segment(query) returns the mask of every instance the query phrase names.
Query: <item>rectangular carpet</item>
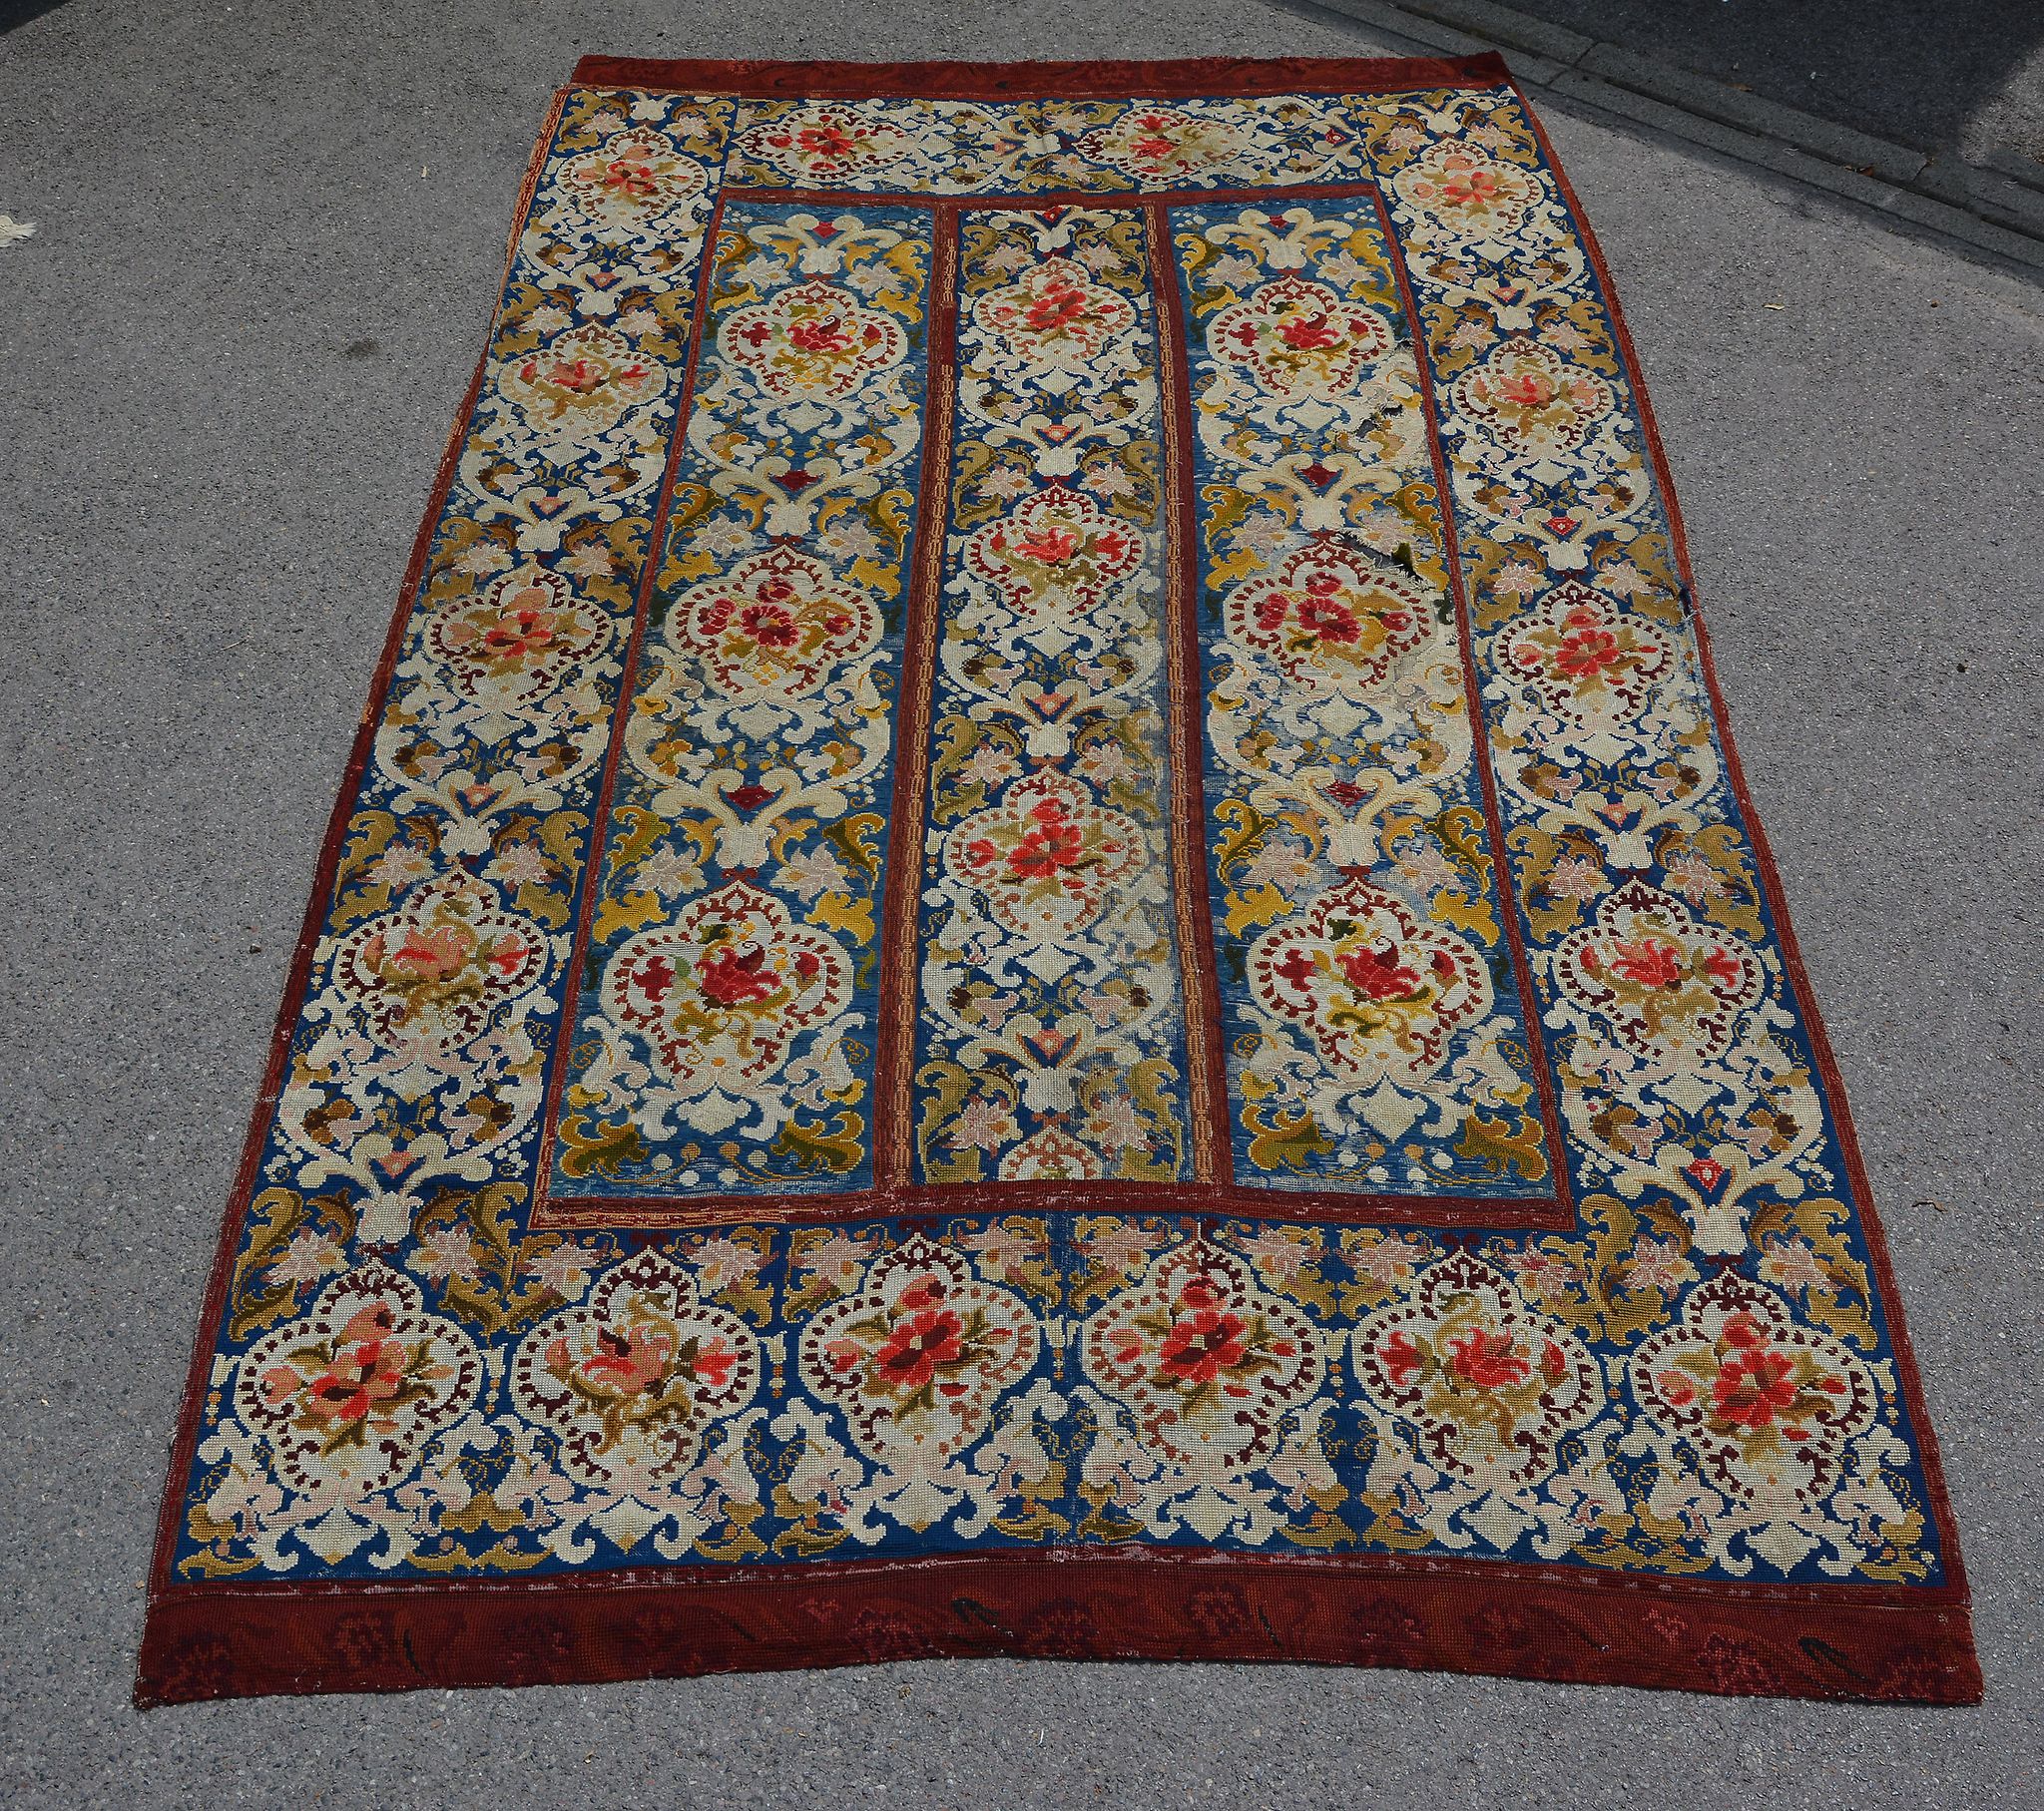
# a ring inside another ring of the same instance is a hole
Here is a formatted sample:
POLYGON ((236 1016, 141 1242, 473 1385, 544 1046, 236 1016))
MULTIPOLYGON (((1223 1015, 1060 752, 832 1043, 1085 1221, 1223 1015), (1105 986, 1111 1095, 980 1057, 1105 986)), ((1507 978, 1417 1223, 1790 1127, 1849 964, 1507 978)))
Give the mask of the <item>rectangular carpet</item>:
POLYGON ((1537 123, 1496 58, 1461 61, 883 66, 585 61, 558 97, 523 190, 492 333, 441 469, 325 848, 207 1302, 161 1525, 137 1699, 590 1680, 986 1654, 1318 1661, 1768 1694, 1968 1702, 1980 1693, 1954 1529, 1847 1112, 1720 710, 1654 419, 1595 243, 1537 123))

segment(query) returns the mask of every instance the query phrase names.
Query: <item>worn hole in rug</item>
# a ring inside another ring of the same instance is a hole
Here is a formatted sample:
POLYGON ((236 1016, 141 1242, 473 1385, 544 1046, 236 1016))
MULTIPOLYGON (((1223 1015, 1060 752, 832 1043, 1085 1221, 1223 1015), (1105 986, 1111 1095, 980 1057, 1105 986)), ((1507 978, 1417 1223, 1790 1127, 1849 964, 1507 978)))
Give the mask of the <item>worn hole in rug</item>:
POLYGON ((1846 1110, 1720 713, 1653 422, 1595 244, 1537 124, 1498 60, 973 66, 639 63, 594 59, 560 95, 525 184, 492 335, 443 465, 326 847, 208 1302, 162 1521, 138 1699, 603 1679, 984 1654, 1325 1661, 1768 1694, 1968 1701, 1980 1692, 1954 1532, 1846 1110))

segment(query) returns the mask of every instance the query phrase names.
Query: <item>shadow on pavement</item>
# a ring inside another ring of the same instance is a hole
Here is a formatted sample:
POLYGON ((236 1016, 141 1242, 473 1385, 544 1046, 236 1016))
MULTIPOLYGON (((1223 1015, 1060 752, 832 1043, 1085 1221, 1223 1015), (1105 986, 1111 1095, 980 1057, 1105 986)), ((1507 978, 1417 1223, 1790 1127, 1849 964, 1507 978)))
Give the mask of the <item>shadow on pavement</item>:
POLYGON ((1513 10, 1628 50, 1661 59, 1825 119, 1929 153, 1945 153, 2044 183, 2044 6, 2032 0, 1504 0, 1513 10))
POLYGON ((0 0, 0 34, 9 31, 61 6, 65 0, 0 0))

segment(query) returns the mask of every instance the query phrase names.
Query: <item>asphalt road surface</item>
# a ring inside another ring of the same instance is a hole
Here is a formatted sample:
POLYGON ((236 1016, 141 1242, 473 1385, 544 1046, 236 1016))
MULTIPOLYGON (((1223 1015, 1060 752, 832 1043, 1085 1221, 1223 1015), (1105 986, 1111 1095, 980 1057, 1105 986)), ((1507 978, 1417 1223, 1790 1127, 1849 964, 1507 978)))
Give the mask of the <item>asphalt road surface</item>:
POLYGON ((1973 1807, 2042 1804, 2038 1352, 2044 1351, 2044 1136, 2039 1136, 2040 687, 2035 576, 2044 562, 2044 292, 1782 180, 1550 108, 1547 121, 1606 245, 1659 404, 1734 720, 1851 1092, 1946 1458, 1976 1593, 1988 1701, 1972 1711, 1853 1708, 1349 1670, 972 1662, 598 1688, 242 1702, 137 1715, 128 1705, 150 1534, 200 1294, 319 836, 439 448, 482 336, 514 195, 549 94, 582 52, 826 58, 1368 54, 1368 34, 1248 0, 949 0, 941 8, 836 0, 800 5, 454 0, 441 6, 69 2, 0 37, 0 208, 38 232, 0 250, 0 1799, 23 1806, 1065 1806, 1973 1807))

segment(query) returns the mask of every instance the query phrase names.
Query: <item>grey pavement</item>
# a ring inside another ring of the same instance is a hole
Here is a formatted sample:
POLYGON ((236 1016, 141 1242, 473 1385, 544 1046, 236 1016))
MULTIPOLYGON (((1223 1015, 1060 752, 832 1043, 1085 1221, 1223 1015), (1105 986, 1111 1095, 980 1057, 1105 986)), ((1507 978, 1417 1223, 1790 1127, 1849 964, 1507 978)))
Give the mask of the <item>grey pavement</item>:
POLYGON ((0 1801, 28 1806, 1115 1806, 2017 1807, 2044 1804, 2038 1352, 2044 1351, 2044 1136, 2039 1126, 2041 687, 2034 577, 2044 562, 2044 291, 1787 181, 1548 103, 1543 112, 1605 244, 1660 408, 1734 720, 1851 1092, 1947 1462, 1975 1589, 1988 1700, 1977 1710, 1855 1708, 1347 1670, 971 1662, 612 1687, 244 1702, 138 1714, 128 1704, 151 1528, 201 1291, 319 835, 440 445, 480 341, 515 192, 550 91, 581 52, 803 57, 1368 54, 1369 33, 1251 0, 954 0, 937 10, 864 0, 700 5, 544 0, 332 7, 70 0, 0 38, 0 208, 39 231, 0 252, 0 1801))

